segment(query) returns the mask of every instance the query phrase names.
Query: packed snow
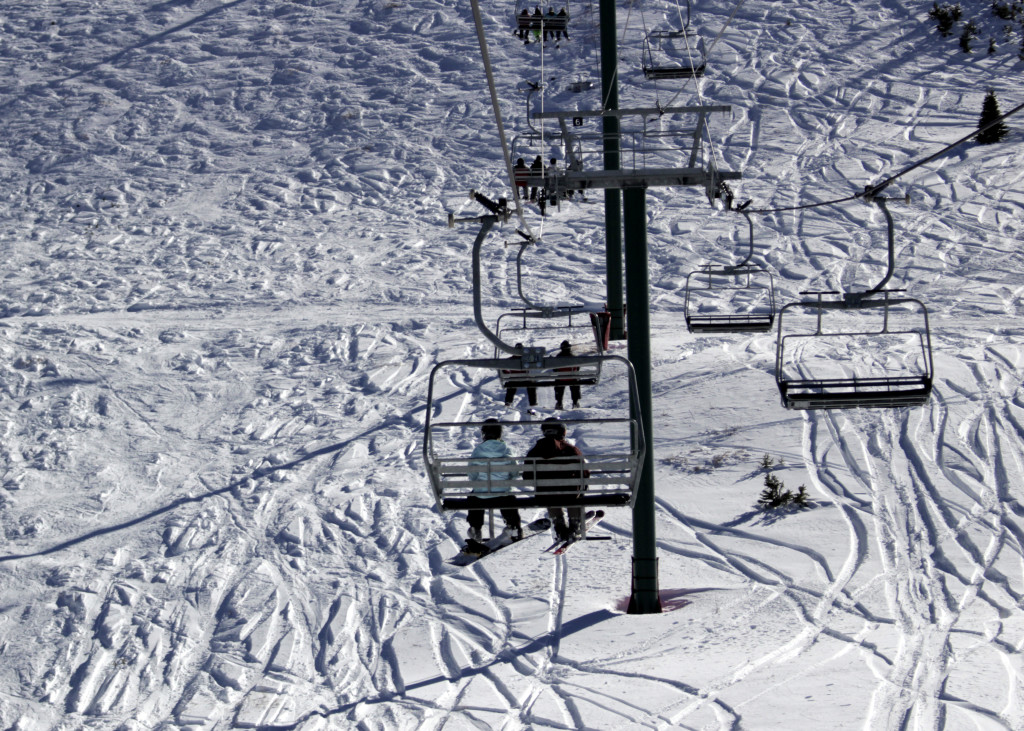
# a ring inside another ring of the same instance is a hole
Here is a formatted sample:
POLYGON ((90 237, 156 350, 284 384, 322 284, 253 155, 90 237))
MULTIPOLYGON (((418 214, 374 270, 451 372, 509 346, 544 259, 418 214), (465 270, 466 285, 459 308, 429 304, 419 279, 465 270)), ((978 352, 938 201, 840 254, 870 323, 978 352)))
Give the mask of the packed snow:
MULTIPOLYGON (((662 614, 628 615, 632 546, 631 511, 612 508, 598 530, 612 539, 582 543, 555 558, 535 536, 464 568, 450 564, 467 533, 464 517, 437 511, 420 454, 430 371, 441 360, 493 355, 473 320, 470 252, 476 228, 445 222, 486 212, 466 194, 511 195, 470 6, 466 0, 42 0, 6 0, 1 9, 0 247, 6 262, 0 294, 0 527, 0 728, 35 729, 1024 729, 1024 442, 1024 261, 1024 149, 1018 116, 1000 145, 964 144, 892 183, 897 259, 893 283, 929 307, 936 373, 933 397, 921 408, 800 412, 783 409, 775 384, 775 334, 689 335, 683 323, 686 275, 704 263, 729 264, 744 254, 746 221, 694 188, 648 190, 657 528, 662 614), (760 512, 756 502, 769 473, 811 497, 807 509, 760 512)), ((867 202, 798 208, 850 196, 932 154, 975 129, 986 89, 994 89, 1005 111, 1022 102, 1019 24, 1005 33, 981 0, 962 3, 983 33, 972 55, 937 33, 926 1, 696 2, 691 25, 711 52, 703 79, 647 82, 639 66, 645 31, 679 29, 686 4, 619 2, 620 106, 729 104, 709 125, 721 168, 743 173, 732 189, 755 210, 755 264, 773 273, 780 305, 806 291, 870 288, 886 271, 885 219, 867 202)), ((513 2, 484 3, 484 25, 508 136, 526 133, 527 82, 543 83, 545 109, 597 109, 599 73, 596 3, 572 0, 570 38, 544 50, 513 35, 513 2)), ((523 285, 534 302, 604 302, 603 195, 599 192, 525 219, 542 240, 524 255, 523 285)), ((461 367, 442 383, 434 405, 438 419, 522 418, 506 438, 522 454, 538 436, 522 395, 508 414, 494 373, 461 367)), ((517 305, 515 219, 485 241, 483 299, 488 323, 517 305)), ((625 384, 609 379, 583 392, 579 419, 623 407, 625 384)), ((448 447, 469 451, 478 435, 454 429, 448 447)), ((550 388, 540 391, 540 418, 554 413, 550 388)), ((851 347, 844 357, 886 360, 851 347)), ((585 446, 585 424, 569 433, 585 446)))

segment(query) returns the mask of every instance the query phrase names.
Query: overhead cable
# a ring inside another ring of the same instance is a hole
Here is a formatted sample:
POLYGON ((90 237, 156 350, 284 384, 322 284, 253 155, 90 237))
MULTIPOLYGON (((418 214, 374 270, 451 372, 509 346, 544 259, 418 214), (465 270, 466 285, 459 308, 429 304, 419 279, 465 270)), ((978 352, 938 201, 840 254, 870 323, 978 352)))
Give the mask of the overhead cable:
POLYGON ((961 144, 1001 123, 1006 119, 1024 109, 1024 102, 1006 113, 966 135, 929 156, 910 165, 899 172, 875 184, 866 186, 863 191, 842 198, 816 203, 796 206, 767 209, 754 209, 749 212, 765 214, 799 210, 834 205, 861 198, 872 199, 885 189, 888 185, 904 175, 940 157, 961 144))

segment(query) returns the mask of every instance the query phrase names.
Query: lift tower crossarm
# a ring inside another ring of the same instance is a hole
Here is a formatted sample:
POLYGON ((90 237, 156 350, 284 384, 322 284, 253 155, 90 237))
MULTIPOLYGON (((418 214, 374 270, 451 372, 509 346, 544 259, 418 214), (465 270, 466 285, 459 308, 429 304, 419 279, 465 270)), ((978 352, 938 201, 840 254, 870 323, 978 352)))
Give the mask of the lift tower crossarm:
POLYGON ((616 117, 621 118, 627 116, 661 116, 667 114, 725 113, 731 111, 731 105, 718 105, 714 106, 702 106, 634 108, 607 110, 574 110, 537 112, 533 114, 533 119, 570 119, 576 117, 616 117))
MULTIPOLYGON (((543 187, 556 193, 572 190, 589 189, 615 189, 678 186, 704 186, 709 178, 709 172, 703 168, 644 168, 633 170, 614 170, 570 171, 563 173, 529 176, 520 179, 529 186, 543 187)), ((733 171, 715 171, 715 180, 726 180, 741 179, 742 173, 733 171)))

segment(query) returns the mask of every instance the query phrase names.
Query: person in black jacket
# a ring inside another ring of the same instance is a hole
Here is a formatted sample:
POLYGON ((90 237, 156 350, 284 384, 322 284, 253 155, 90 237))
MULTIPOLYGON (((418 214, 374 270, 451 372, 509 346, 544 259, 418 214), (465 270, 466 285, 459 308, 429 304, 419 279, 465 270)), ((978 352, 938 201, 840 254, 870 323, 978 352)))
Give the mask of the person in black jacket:
MULTIPOLYGON (((554 394, 556 403, 555 410, 562 410, 565 387, 569 387, 572 400, 572 409, 580 408, 580 401, 581 391, 578 379, 572 378, 569 374, 578 373, 579 367, 565 367, 556 369, 558 375, 554 389, 554 394)), ((572 357, 573 355, 570 342, 566 340, 561 343, 557 357, 572 357)))
MULTIPOLYGON (((543 436, 526 454, 526 467, 534 467, 535 471, 527 469, 523 473, 523 480, 535 482, 538 495, 548 492, 561 494, 552 498, 552 502, 563 504, 586 489, 585 481, 589 476, 589 470, 585 470, 582 452, 574 445, 565 440, 566 430, 564 423, 554 417, 549 417, 541 423, 543 436), (565 465, 565 469, 549 469, 553 465, 565 465)), ((567 540, 579 532, 585 511, 583 507, 569 507, 564 512, 562 507, 550 507, 547 512, 552 521, 556 534, 560 539, 567 540), (564 513, 568 512, 568 525, 564 513)))
POLYGON ((513 171, 516 188, 521 190, 521 198, 526 198, 528 191, 528 187, 526 181, 530 174, 530 170, 526 165, 522 157, 517 158, 513 171))
MULTIPOLYGON (((544 164, 541 156, 537 155, 530 167, 530 175, 534 177, 544 177, 544 164)), ((537 199, 539 188, 536 186, 531 186, 530 193, 530 201, 536 201, 537 199)))
MULTIPOLYGON (((537 389, 530 380, 526 379, 520 380, 516 378, 519 374, 527 375, 528 371, 508 369, 509 370, 502 370, 502 376, 506 378, 506 390, 504 404, 506 408, 511 408, 513 404, 517 391, 522 388, 526 390, 531 414, 537 405, 537 389)), ((520 351, 523 347, 522 343, 516 343, 514 347, 520 351)), ((514 355, 510 360, 518 360, 514 355)))

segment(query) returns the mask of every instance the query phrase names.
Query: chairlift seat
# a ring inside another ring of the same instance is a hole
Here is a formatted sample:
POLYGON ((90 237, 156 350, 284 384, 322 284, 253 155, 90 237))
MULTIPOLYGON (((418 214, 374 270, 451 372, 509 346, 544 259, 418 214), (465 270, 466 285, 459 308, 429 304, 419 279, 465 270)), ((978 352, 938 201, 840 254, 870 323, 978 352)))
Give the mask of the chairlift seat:
POLYGON ((516 18, 518 30, 537 31, 565 31, 568 26, 569 17, 566 15, 528 15, 518 14, 516 18))
POLYGON ((932 377, 926 375, 899 377, 876 377, 841 379, 793 379, 778 382, 783 404, 786 408, 802 410, 844 408, 887 408, 922 405, 929 400, 932 388, 932 377))
POLYGON ((661 80, 698 78, 704 75, 707 64, 707 56, 702 42, 698 41, 696 50, 699 58, 695 63, 692 59, 677 61, 666 52, 664 45, 675 38, 693 38, 697 35, 687 28, 679 31, 653 31, 647 34, 644 40, 642 55, 642 70, 646 79, 661 80))
POLYGON ((568 386, 590 386, 597 385, 600 380, 600 368, 581 369, 571 373, 560 373, 551 369, 537 369, 525 370, 515 369, 499 370, 499 380, 502 386, 507 388, 513 386, 534 388, 539 387, 568 386))
POLYGON ((653 80, 664 80, 698 78, 703 77, 706 69, 706 62, 703 62, 698 65, 693 67, 682 65, 667 65, 663 66, 643 65, 643 71, 645 78, 653 80))
POLYGON ((774 322, 774 316, 771 312, 764 314, 687 314, 685 318, 689 332, 714 334, 727 333, 747 333, 766 332, 771 330, 774 322))
POLYGON ((438 481, 442 485, 441 504, 443 509, 454 510, 484 507, 488 509, 612 506, 632 505, 633 494, 630 484, 632 474, 637 465, 633 454, 599 454, 576 459, 560 458, 549 460, 529 458, 493 458, 494 465, 484 465, 480 459, 474 460, 464 457, 439 459, 435 465, 438 481), (571 482, 562 477, 546 480, 542 476, 547 472, 563 472, 567 470, 587 471, 590 475, 571 482), (525 472, 534 474, 533 479, 488 479, 492 472, 521 476, 525 472), (469 479, 469 474, 484 475, 484 479, 469 479))

